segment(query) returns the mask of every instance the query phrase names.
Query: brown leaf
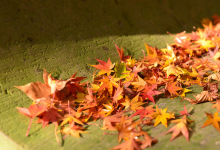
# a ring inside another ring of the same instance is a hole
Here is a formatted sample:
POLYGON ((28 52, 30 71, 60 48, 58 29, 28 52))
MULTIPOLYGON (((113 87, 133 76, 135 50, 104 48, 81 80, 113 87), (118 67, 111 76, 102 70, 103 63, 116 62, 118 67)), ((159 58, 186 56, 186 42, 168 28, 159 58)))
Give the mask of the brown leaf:
POLYGON ((44 83, 38 82, 31 82, 33 83, 29 83, 23 86, 14 86, 17 88, 21 90, 30 98, 35 101, 35 100, 45 97, 49 97, 50 93, 51 95, 51 90, 50 86, 44 83))
POLYGON ((213 99, 211 95, 208 91, 203 91, 202 93, 197 95, 198 96, 193 96, 196 97, 196 100, 195 100, 188 98, 183 98, 186 100, 192 103, 193 104, 201 103, 204 102, 209 101, 213 101, 213 99))

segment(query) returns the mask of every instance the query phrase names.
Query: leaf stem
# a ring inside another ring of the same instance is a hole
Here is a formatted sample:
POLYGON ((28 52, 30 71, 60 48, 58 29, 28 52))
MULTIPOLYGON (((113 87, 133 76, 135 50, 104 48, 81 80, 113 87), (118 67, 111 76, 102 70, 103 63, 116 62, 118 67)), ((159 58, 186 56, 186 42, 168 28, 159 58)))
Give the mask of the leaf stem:
POLYGON ((31 118, 28 128, 26 134, 26 138, 28 136, 30 128, 31 128, 31 123, 32 125, 33 118, 31 118))

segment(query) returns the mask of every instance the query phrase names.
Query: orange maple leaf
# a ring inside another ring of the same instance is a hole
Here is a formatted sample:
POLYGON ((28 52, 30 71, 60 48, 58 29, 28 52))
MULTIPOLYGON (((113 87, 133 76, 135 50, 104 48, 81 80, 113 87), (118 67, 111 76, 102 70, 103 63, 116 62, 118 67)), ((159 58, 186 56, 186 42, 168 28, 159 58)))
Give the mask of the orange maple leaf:
POLYGON ((98 80, 98 81, 103 83, 102 84, 100 88, 99 87, 99 91, 104 90, 102 89, 107 88, 110 95, 112 95, 113 91, 113 87, 118 88, 118 86, 119 86, 117 82, 121 79, 119 78, 114 78, 114 76, 105 76, 104 74, 103 79, 98 80))
POLYGON ((139 98, 139 94, 141 93, 138 93, 131 101, 127 95, 126 94, 125 101, 124 103, 120 103, 125 106, 125 110, 126 109, 130 107, 131 110, 136 111, 136 109, 140 109, 140 106, 144 104, 144 102, 138 102, 139 98))
POLYGON ((166 87, 164 88, 168 90, 168 92, 172 95, 170 96, 178 95, 180 95, 176 92, 183 89, 182 88, 177 86, 176 87, 176 82, 172 82, 174 83, 167 83, 166 87))
POLYGON ((112 149, 128 150, 141 150, 139 143, 134 139, 133 138, 129 138, 131 139, 127 140, 121 144, 114 147, 112 149))
POLYGON ((213 106, 211 107, 213 108, 217 108, 217 109, 220 113, 220 100, 217 100, 213 106))
POLYGON ((184 117, 181 119, 177 119, 170 122, 178 123, 175 125, 175 126, 168 130, 165 134, 170 133, 168 132, 173 132, 172 136, 170 140, 171 141, 181 133, 184 135, 188 142, 189 140, 189 133, 187 125, 187 119, 185 114, 184 117))
POLYGON ((219 131, 220 131, 219 127, 219 123, 217 122, 220 122, 220 117, 218 117, 218 111, 213 114, 215 115, 213 115, 209 113, 205 112, 208 118, 205 122, 201 128, 205 127, 211 124, 219 131))
POLYGON ((110 57, 107 62, 107 63, 103 61, 96 58, 96 60, 101 64, 97 65, 90 65, 93 66, 95 68, 100 69, 98 70, 102 70, 97 74, 100 75, 107 73, 108 77, 111 73, 111 72, 115 72, 112 70, 110 70, 114 67, 114 63, 113 65, 110 59, 110 57))

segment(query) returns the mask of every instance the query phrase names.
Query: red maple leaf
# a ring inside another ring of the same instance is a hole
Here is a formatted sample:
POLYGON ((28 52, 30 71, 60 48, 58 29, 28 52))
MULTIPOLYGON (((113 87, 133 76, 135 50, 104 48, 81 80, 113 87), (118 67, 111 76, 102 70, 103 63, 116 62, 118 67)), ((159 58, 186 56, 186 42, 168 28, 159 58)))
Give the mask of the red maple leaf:
POLYGON ((126 59, 128 59, 132 56, 127 55, 126 57, 124 54, 123 48, 120 49, 115 43, 115 46, 117 50, 121 61, 126 61, 126 59))
POLYGON ((43 127, 43 128, 51 122, 55 125, 58 126, 58 118, 62 118, 63 117, 59 114, 57 109, 54 108, 50 108, 42 114, 38 120, 37 123, 42 123, 43 127))
POLYGON ((157 88, 157 84, 151 85, 153 86, 147 86, 149 85, 145 84, 145 88, 144 89, 141 93, 142 98, 144 99, 148 98, 148 100, 153 101, 151 102, 155 103, 153 96, 154 95, 158 95, 162 93, 153 89, 156 89, 157 88))
POLYGON ((30 130, 33 119, 38 116, 45 112, 47 107, 46 106, 42 106, 34 104, 32 104, 32 106, 31 104, 27 110, 27 108, 23 108, 17 107, 17 108, 21 114, 22 114, 30 118, 31 118, 26 134, 26 136, 28 136, 29 130, 30 130))
POLYGON ((149 106, 144 109, 145 108, 139 109, 132 115, 130 116, 133 117, 139 115, 140 115, 140 119, 143 120, 143 118, 147 116, 149 114, 151 114, 155 112, 155 108, 154 110, 153 105, 149 105, 149 106))

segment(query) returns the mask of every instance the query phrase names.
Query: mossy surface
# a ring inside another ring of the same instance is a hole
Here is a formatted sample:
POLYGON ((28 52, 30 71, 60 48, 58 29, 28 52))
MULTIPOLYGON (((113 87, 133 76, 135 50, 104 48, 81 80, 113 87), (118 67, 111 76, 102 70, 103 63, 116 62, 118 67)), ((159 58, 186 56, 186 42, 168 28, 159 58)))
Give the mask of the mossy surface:
MULTIPOLYGON (((215 14, 220 14, 219 6, 220 2, 216 0, 204 2, 197 0, 174 1, 152 0, 141 1, 113 0, 108 1, 100 0, 89 1, 89 0, 68 1, 54 0, 47 0, 35 1, 31 0, 9 1, 4 0, 0 2, 0 105, 0 131, 7 136, 0 135, 3 142, 8 144, 0 144, 0 149, 17 149, 40 150, 44 149, 53 150, 72 149, 83 150, 87 149, 100 150, 108 149, 118 144, 116 135, 108 135, 101 138, 104 132, 98 127, 94 126, 88 127, 89 134, 83 134, 82 138, 67 137, 61 147, 56 141, 54 134, 54 125, 52 124, 42 130, 41 124, 33 124, 31 128, 29 137, 24 137, 29 123, 28 118, 18 113, 16 107, 27 107, 33 102, 25 94, 14 87, 16 85, 23 85, 30 82, 43 81, 42 75, 44 68, 60 79, 66 79, 76 72, 78 76, 85 76, 90 80, 94 69, 89 64, 96 64, 95 58, 101 59, 105 61, 110 57, 112 62, 116 62, 119 58, 116 50, 114 44, 124 48, 124 52, 137 58, 142 56, 142 49, 145 49, 144 42, 152 46, 163 48, 168 44, 173 43, 173 37, 165 33, 168 31, 174 34, 184 31, 191 32, 194 26, 199 28, 201 19, 209 17, 215 14)), ((190 136, 190 142, 186 142, 185 137, 179 137, 172 142, 168 142, 172 134, 166 136, 159 134, 167 130, 164 126, 160 125, 153 129, 147 128, 152 136, 157 136, 159 142, 150 149, 217 149, 220 143, 219 132, 211 126, 201 129, 200 128, 206 119, 204 111, 211 112, 211 103, 203 103, 195 106, 193 115, 197 118, 195 124, 192 128, 196 131, 190 136)), ((183 103, 188 109, 192 106, 187 102, 180 102, 180 99, 160 99, 157 104, 163 108, 168 107, 168 110, 177 112, 183 109, 183 103)), ((196 86, 191 88, 195 93, 187 94, 187 98, 198 92, 202 90, 196 86)), ((174 125, 170 124, 168 128, 174 125)))

